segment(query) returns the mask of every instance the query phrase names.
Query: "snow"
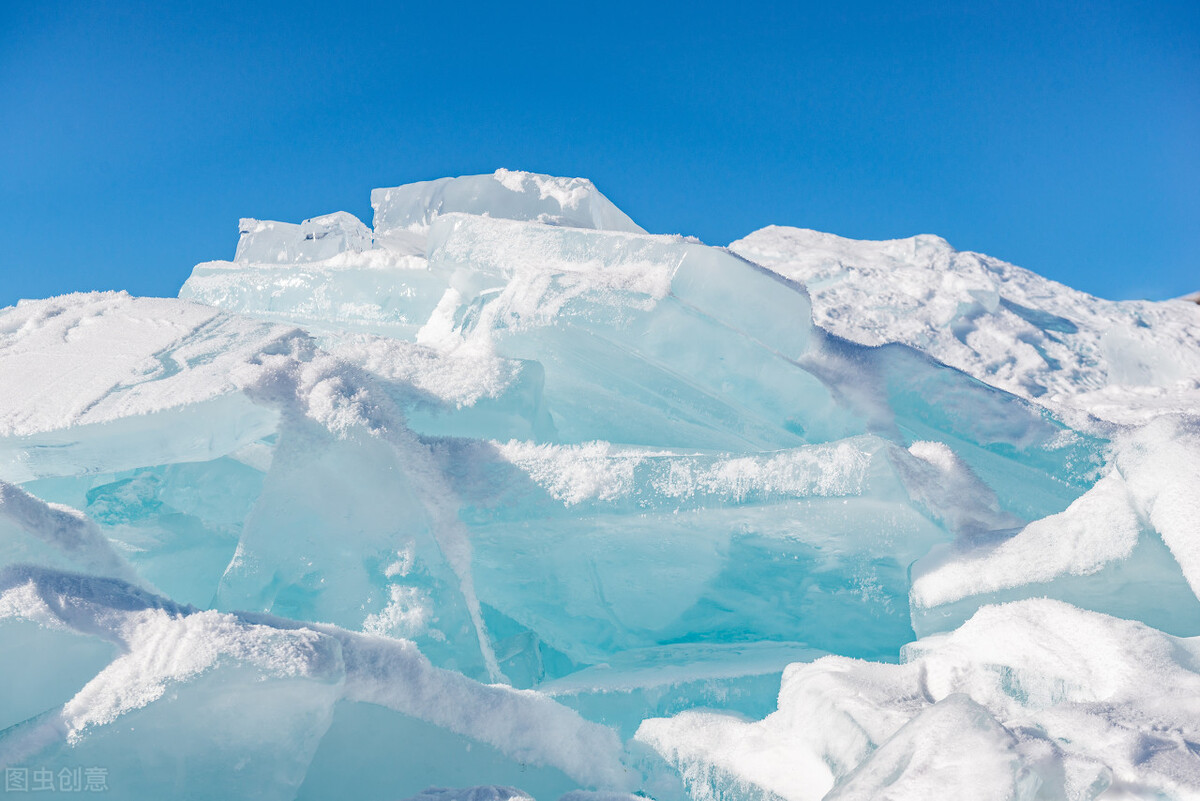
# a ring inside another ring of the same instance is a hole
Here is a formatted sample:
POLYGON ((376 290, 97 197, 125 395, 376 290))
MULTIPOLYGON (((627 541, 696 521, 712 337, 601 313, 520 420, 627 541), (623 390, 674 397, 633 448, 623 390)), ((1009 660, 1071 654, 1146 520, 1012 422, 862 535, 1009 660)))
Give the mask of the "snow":
POLYGON ((876 750, 825 798, 831 799, 896 800, 965 795, 975 799, 1001 801, 1030 794, 1039 783, 1030 770, 1022 770, 1016 739, 982 707, 963 694, 953 694, 924 710, 876 750))
POLYGON ((863 344, 905 343, 975 377, 1065 415, 1089 415, 1118 422, 1141 422, 1168 411, 1194 411, 1200 402, 1200 307, 1185 302, 1109 301, 1096 298, 986 255, 955 250, 942 238, 927 235, 881 242, 858 241, 805 229, 769 226, 729 245, 734 252, 804 284, 812 297, 815 323, 834 333, 863 344))
POLYGON ((929 607, 952 602, 969 595, 981 594, 1031 583, 1048 582, 1063 574, 1084 575, 1096 572, 1108 563, 1129 558, 1140 535, 1140 520, 1130 501, 1125 482, 1115 473, 1103 478, 1062 512, 1032 522, 1013 536, 991 547, 973 549, 969 554, 948 556, 941 560, 935 552, 915 566, 911 601, 916 606, 929 607))
POLYGON ((568 446, 512 441, 496 446, 500 456, 518 466, 552 496, 569 506, 588 500, 612 501, 637 494, 645 507, 659 499, 680 501, 702 496, 741 502, 752 496, 837 496, 862 494, 870 461, 869 444, 847 441, 786 451, 767 456, 700 457, 639 449, 615 449, 610 442, 595 442, 568 446))
POLYGON ((1197 734, 1200 640, 1175 639, 1140 624, 1088 612, 1054 601, 1032 600, 983 608, 957 631, 920 640, 905 649, 903 665, 879 665, 829 656, 785 671, 778 710, 757 723, 711 712, 691 712, 643 723, 636 736, 681 769, 693 798, 714 798, 736 786, 744 793, 768 792, 790 801, 817 798, 923 798, 962 794, 972 798, 1044 797, 1095 798, 1108 789, 1138 796, 1188 797, 1200 776, 1200 763, 1191 744, 1197 734))
POLYGON ((1116 463, 1126 480, 1141 516, 1152 525, 1170 549, 1194 593, 1200 598, 1200 539, 1196 535, 1197 522, 1200 518, 1200 494, 1196 491, 1200 478, 1200 421, 1195 417, 1163 416, 1144 427, 1119 438, 1116 443, 1116 463))
POLYGON ((412 796, 404 801, 532 801, 532 798, 517 788, 498 786, 479 786, 466 788, 451 788, 431 787, 416 795, 412 796))
POLYGON ((768 227, 724 248, 643 231, 586 180, 505 171, 375 190, 373 228, 342 211, 294 223, 242 219, 234 260, 199 263, 175 300, 90 292, 0 309, 0 644, 0 703, 0 767, 107 765, 116 798, 419 798, 423 801, 978 798, 1064 799, 1185 798, 1200 796, 1200 418, 1200 307, 1188 302, 1103 301, 931 236, 865 243, 799 229, 768 227))
POLYGON ((208 401, 235 389, 230 372, 249 355, 289 336, 289 330, 245 318, 231 317, 211 307, 169 299, 134 298, 124 293, 108 292, 66 296, 39 301, 26 301, 0 312, 0 435, 10 438, 111 421, 208 401))
POLYGON ((71 569, 96 575, 117 577, 128 581, 137 581, 136 573, 118 553, 92 520, 75 509, 59 504, 48 504, 11 484, 0 480, 0 565, 31 563, 71 569))

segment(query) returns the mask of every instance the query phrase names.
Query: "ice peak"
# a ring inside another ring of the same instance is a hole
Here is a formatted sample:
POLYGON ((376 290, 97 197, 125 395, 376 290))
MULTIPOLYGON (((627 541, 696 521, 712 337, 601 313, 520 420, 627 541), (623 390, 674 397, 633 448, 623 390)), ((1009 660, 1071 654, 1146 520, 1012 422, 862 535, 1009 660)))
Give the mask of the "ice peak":
POLYGON ((523 193, 536 190, 541 199, 554 198, 563 209, 578 209, 591 193, 597 193, 595 186, 588 178, 569 178, 555 177, 522 171, 499 168, 491 177, 512 192, 523 193))
POLYGON ((305 220, 299 224, 248 218, 239 219, 239 238, 234 261, 242 263, 283 264, 321 261, 348 250, 360 252, 372 248, 373 238, 371 230, 353 215, 343 210, 305 220))
POLYGON ((645 233, 642 229, 622 212, 587 179, 558 177, 501 168, 491 175, 460 176, 373 190, 371 195, 376 233, 384 234, 400 231, 426 231, 434 218, 443 214, 457 212, 570 227, 645 233))

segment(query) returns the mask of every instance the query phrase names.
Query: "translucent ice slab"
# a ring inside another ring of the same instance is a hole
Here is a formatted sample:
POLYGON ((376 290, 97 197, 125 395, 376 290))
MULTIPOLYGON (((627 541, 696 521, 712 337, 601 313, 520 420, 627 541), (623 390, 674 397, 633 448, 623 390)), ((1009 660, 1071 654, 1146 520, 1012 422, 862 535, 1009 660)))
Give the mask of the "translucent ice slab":
POLYGON ((243 219, 239 222, 239 238, 234 261, 243 263, 284 264, 323 261, 344 252, 359 252, 370 249, 375 245, 372 231, 355 217, 345 212, 337 212, 307 220, 297 225, 280 222, 243 219))
MULTIPOLYGON (((0 622, 31 622, 116 643, 118 656, 64 703, 0 732, 0 765, 35 764, 55 773, 82 765, 104 766, 111 797, 134 799, 167 793, 175 797, 294 797, 339 701, 377 705, 445 732, 474 740, 517 762, 556 769, 576 784, 622 788, 629 783, 620 764, 620 744, 614 732, 585 720, 544 696, 475 683, 454 672, 434 668, 409 642, 353 634, 330 626, 300 624, 273 618, 202 612, 138 590, 122 582, 32 568, 0 570, 0 622), (125 757, 138 753, 136 764, 125 757)), ((393 736, 412 727, 401 722, 391 727, 393 736)))

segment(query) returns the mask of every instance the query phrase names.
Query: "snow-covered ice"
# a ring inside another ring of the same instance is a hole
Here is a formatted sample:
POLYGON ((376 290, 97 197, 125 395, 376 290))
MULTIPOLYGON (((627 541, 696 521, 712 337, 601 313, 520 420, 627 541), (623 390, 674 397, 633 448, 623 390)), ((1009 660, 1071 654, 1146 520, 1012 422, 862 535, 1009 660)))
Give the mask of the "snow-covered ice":
POLYGON ((1185 302, 1109 301, 1096 298, 989 256, 956 250, 942 238, 928 235, 882 242, 859 241, 805 229, 769 226, 729 245, 734 252, 804 284, 812 298, 815 322, 828 331, 864 344, 905 343, 986 382, 1072 417, 1081 413, 1119 422, 1141 422, 1169 411, 1195 413, 1200 406, 1200 306, 1185 302))
POLYGON ((644 722, 636 735, 679 768, 693 796, 710 798, 732 793, 768 793, 784 799, 1064 798, 1133 797, 1194 797, 1200 759, 1195 746, 1200 727, 1200 640, 1175 638, 1136 622, 1116 619, 1054 601, 1034 599, 983 608, 954 632, 920 639, 901 651, 902 664, 877 664, 831 656, 806 664, 793 664, 785 671, 777 710, 758 722, 704 710, 644 722))
POLYGON ((765 228, 724 248, 642 230, 588 181, 505 170, 374 190, 372 227, 342 211, 294 223, 241 219, 234 260, 198 264, 175 300, 96 292, 27 302, 0 311, 0 764, 14 776, 102 769, 110 797, 606 801, 752 799, 1200 799, 1200 305, 1100 300, 932 236, 864 243, 795 228, 765 228))

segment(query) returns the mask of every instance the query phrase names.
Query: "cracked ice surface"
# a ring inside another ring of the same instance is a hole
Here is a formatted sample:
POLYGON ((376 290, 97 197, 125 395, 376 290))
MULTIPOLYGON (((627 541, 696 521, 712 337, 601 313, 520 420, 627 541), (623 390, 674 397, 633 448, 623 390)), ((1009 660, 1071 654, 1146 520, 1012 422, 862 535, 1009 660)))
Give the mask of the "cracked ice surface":
POLYGON ((659 799, 1185 799, 1200 796, 1200 418, 1200 308, 1191 303, 1104 302, 931 236, 875 244, 772 226, 724 248, 644 232, 587 181, 506 171, 374 190, 372 228, 342 211, 294 223, 242 219, 234 261, 198 264, 176 300, 96 293, 30 301, 0 311, 0 764, 44 772, 103 765, 111 797, 629 801, 637 793, 659 799))

